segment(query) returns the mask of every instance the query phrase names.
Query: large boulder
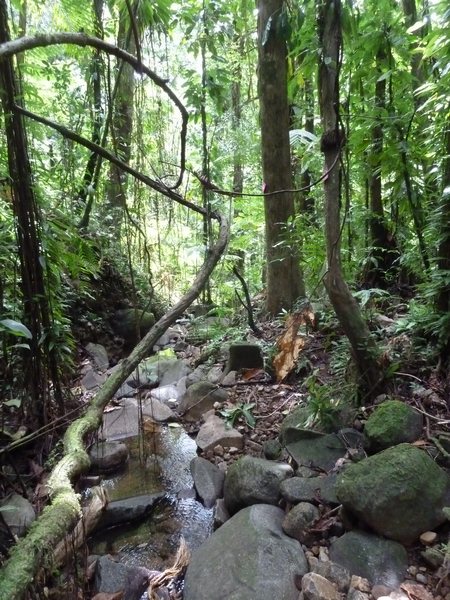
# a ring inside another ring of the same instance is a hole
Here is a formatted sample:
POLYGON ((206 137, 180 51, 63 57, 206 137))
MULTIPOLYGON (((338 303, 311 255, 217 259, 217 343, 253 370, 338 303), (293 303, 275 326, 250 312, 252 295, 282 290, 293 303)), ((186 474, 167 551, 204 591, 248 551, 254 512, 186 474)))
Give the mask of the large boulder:
POLYGON ((404 543, 415 541, 423 531, 431 530, 446 520, 443 510, 449 485, 448 475, 423 451, 409 444, 402 444, 383 451, 347 467, 338 477, 336 485, 336 493, 343 506, 381 535, 404 543))
POLYGON ((197 421, 201 416, 212 408, 216 402, 222 403, 226 401, 227 397, 227 392, 216 385, 206 381, 199 381, 189 386, 180 401, 178 410, 185 420, 190 421, 197 421))
POLYGON ((377 452, 404 442, 412 442, 419 438, 422 432, 423 424, 423 418, 422 414, 403 402, 396 400, 388 400, 379 405, 368 419, 364 428, 365 445, 370 452, 377 452))
POLYGON ((297 600, 299 595, 296 583, 307 571, 307 564, 303 551, 299 542, 285 535, 282 530, 284 512, 278 507, 261 504, 243 509, 218 529, 193 555, 186 574, 183 600, 297 600))
POLYGON ((408 563, 407 552, 401 544, 381 538, 373 534, 359 531, 351 531, 338 538, 330 546, 330 559, 345 568, 351 573, 368 579, 372 585, 384 585, 394 589, 404 580, 408 563))
POLYGON ((125 346, 129 347, 137 343, 139 339, 145 335, 155 323, 155 318, 153 313, 144 311, 140 309, 130 308, 116 310, 111 320, 111 325, 114 333, 124 339, 125 346))
POLYGON ((224 492, 225 505, 231 515, 243 508, 257 503, 277 505, 281 497, 280 488, 281 483, 287 478, 292 477, 293 471, 289 464, 283 463, 277 463, 263 459, 250 456, 244 456, 230 466, 225 477, 224 492))

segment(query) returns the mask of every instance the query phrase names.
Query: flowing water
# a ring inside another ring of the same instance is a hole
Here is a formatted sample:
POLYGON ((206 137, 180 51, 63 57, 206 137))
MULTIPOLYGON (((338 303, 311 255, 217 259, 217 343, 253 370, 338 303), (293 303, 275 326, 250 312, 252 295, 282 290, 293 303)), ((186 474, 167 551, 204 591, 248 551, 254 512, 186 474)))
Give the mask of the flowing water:
POLYGON ((195 499, 189 465, 192 458, 196 456, 196 444, 181 427, 158 426, 156 431, 145 432, 140 436, 121 440, 129 446, 130 458, 126 469, 122 472, 104 480, 102 485, 107 489, 110 499, 113 500, 164 491, 167 499, 151 513, 146 520, 135 525, 129 524, 107 530, 96 535, 90 546, 90 552, 100 554, 119 554, 120 562, 130 565, 137 565, 160 571, 171 564, 179 544, 180 536, 184 537, 191 551, 198 547, 212 532, 212 509, 207 509, 195 499))

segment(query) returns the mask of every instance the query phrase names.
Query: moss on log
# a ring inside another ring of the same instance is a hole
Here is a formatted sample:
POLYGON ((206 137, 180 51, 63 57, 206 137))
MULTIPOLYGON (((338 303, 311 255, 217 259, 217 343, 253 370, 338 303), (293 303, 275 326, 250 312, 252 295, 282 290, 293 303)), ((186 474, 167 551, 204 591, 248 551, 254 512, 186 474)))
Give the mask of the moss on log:
POLYGON ((125 380, 146 356, 157 340, 167 329, 190 305, 198 296, 226 248, 229 235, 228 221, 220 215, 215 215, 220 224, 219 234, 215 245, 210 249, 203 265, 189 290, 172 309, 165 314, 151 329, 133 350, 129 356, 122 361, 117 369, 107 380, 92 399, 85 414, 70 425, 64 436, 64 455, 52 471, 48 483, 51 504, 47 506, 33 524, 25 537, 20 539, 11 551, 10 557, 0 570, 0 600, 22 600, 32 585, 39 568, 51 566, 54 547, 72 530, 81 513, 81 505, 72 485, 77 476, 89 468, 90 462, 85 446, 86 435, 97 430, 101 424, 104 409, 106 405, 125 380))

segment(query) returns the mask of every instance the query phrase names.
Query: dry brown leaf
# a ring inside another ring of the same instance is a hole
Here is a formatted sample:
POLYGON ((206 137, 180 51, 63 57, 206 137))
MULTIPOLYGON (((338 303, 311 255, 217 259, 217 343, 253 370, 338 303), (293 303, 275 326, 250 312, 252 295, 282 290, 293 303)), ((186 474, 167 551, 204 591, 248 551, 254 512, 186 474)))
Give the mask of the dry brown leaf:
POLYGON ((265 378, 265 372, 263 369, 257 368, 253 368, 251 369, 245 369, 242 374, 242 378, 244 381, 255 380, 259 380, 265 378))
POLYGON ((423 586, 419 584, 406 582, 401 584, 400 589, 404 591, 408 596, 412 600, 433 600, 432 594, 423 586))
POLYGON ((277 339, 277 346, 279 351, 275 357, 273 362, 276 374, 277 381, 279 382, 285 379, 295 367, 299 353, 304 348, 306 341, 305 337, 298 335, 298 331, 301 325, 308 325, 312 326, 314 323, 314 314, 310 308, 305 308, 300 312, 296 312, 289 316, 286 322, 284 333, 277 339))

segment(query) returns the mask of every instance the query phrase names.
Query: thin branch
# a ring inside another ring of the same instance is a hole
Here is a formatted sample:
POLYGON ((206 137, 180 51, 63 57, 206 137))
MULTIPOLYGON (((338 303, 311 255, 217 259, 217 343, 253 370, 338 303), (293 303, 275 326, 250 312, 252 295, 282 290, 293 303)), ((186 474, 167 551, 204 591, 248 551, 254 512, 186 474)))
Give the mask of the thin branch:
POLYGON ((162 78, 149 68, 141 63, 136 57, 122 49, 99 38, 81 33, 55 33, 19 38, 0 45, 0 58, 6 57, 40 47, 46 47, 54 45, 75 45, 83 47, 94 47, 118 58, 130 64, 136 72, 145 74, 159 87, 163 90, 176 106, 181 114, 182 121, 180 135, 180 172, 177 180, 174 185, 167 189, 175 189, 180 186, 185 172, 186 152, 186 140, 188 116, 188 112, 178 97, 167 84, 166 80, 162 78))
POLYGON ((187 200, 180 194, 164 184, 149 177, 138 171, 120 159, 110 151, 65 127, 46 118, 38 115, 15 104, 14 109, 25 116, 45 125, 59 132, 63 136, 76 142, 94 152, 95 152, 141 181, 156 191, 192 210, 203 215, 207 212, 201 207, 194 204, 187 200))
POLYGON ((241 283, 244 293, 246 302, 244 303, 241 299, 236 289, 236 293, 242 304, 246 310, 248 315, 248 322, 249 326, 255 334, 256 336, 261 337, 262 333, 255 323, 253 315, 253 310, 250 296, 247 284, 245 280, 238 270, 235 265, 233 268, 233 273, 241 283))

